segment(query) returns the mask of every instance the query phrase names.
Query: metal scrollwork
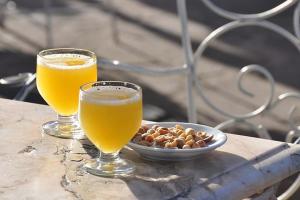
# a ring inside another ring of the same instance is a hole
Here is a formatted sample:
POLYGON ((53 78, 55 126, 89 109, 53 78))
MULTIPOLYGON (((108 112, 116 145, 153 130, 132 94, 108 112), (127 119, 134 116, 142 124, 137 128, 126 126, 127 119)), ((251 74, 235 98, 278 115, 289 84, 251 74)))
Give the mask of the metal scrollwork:
POLYGON ((206 97, 202 90, 200 80, 196 80, 196 85, 197 91, 204 101, 211 107, 218 112, 225 116, 238 120, 242 120, 256 116, 265 111, 267 107, 271 104, 274 94, 274 80, 272 76, 267 70, 262 67, 258 65, 250 65, 242 68, 239 74, 237 83, 240 90, 241 91, 248 96, 253 94, 249 93, 242 85, 242 78, 247 74, 250 72, 256 72, 261 74, 266 77, 269 82, 270 88, 271 88, 270 93, 266 100, 265 99, 265 103, 255 110, 251 112, 241 115, 237 115, 226 112, 220 108, 211 103, 211 102, 208 97, 206 97))
MULTIPOLYGON (((296 106, 292 106, 289 112, 289 117, 288 119, 290 130, 287 135, 286 138, 286 142, 292 143, 295 137, 296 138, 297 138, 295 142, 294 143, 298 144, 300 141, 300 129, 299 125, 297 125, 295 118, 296 115, 295 115, 297 108, 296 106)), ((278 97, 274 102, 272 105, 271 109, 276 106, 280 103, 287 99, 299 99, 300 101, 300 95, 299 93, 295 93, 289 92, 291 93, 285 93, 279 96, 278 97)))
POLYGON ((299 40, 300 38, 300 1, 299 1, 297 6, 294 11, 293 23, 295 34, 298 38, 299 40))
MULTIPOLYGON (((195 67, 197 63, 210 43, 225 33, 237 28, 247 26, 258 26, 272 31, 282 36, 292 43, 300 53, 300 40, 295 36, 281 27, 271 22, 264 20, 265 19, 281 12, 299 1, 286 1, 272 9, 261 13, 253 14, 242 14, 230 12, 218 7, 208 0, 203 0, 204 3, 217 14, 233 21, 222 26, 211 32, 201 43, 194 54, 194 65, 191 67, 195 67)), ((280 95, 273 103, 275 83, 273 77, 267 69, 259 65, 254 64, 243 67, 238 75, 237 84, 238 87, 241 92, 246 95, 251 96, 252 94, 247 91, 242 84, 243 77, 250 72, 254 72, 262 74, 267 80, 270 87, 270 92, 263 105, 251 112, 242 115, 238 115, 227 112, 213 104, 209 98, 204 94, 200 79, 196 78, 195 72, 193 75, 195 86, 199 95, 205 102, 209 106, 214 110, 223 115, 231 119, 216 126, 218 128, 223 128, 233 126, 238 123, 245 124, 257 133, 260 137, 272 139, 271 138, 267 130, 261 124, 255 125, 246 121, 246 120, 259 115, 264 112, 267 112, 274 108, 278 102, 294 95, 300 95, 288 93, 280 95)), ((294 13, 294 21, 295 33, 299 35, 299 23, 300 1, 295 10, 299 11, 294 13)), ((294 127, 296 126, 291 126, 293 131, 290 135, 295 135, 300 131, 294 127)), ((293 112, 289 115, 292 116, 293 112)), ((288 120, 291 121, 292 117, 288 120)))
POLYGON ((280 13, 287 9, 296 3, 299 0, 287 0, 282 3, 279 5, 271 9, 260 13, 250 14, 242 14, 228 11, 221 8, 217 6, 209 0, 202 0, 204 4, 214 12, 219 15, 227 19, 232 20, 254 20, 265 19, 271 17, 280 13))
MULTIPOLYGON (((260 13, 252 14, 243 14, 227 11, 217 6, 209 0, 202 0, 205 5, 217 14, 225 18, 233 21, 218 28, 209 34, 202 42, 194 54, 194 65, 191 67, 195 67, 198 60, 211 41, 230 30, 244 26, 257 26, 265 28, 279 34, 291 42, 297 49, 300 52, 300 1, 296 0, 288 0, 269 10, 260 13), (292 34, 281 27, 273 23, 265 20, 268 18, 282 12, 293 5, 298 2, 298 3, 294 11, 293 19, 293 23, 295 35, 292 34)), ((252 130, 257 133, 260 137, 264 138, 271 139, 270 135, 265 127, 261 124, 257 125, 247 121, 249 119, 259 115, 265 112, 268 112, 275 108, 279 103, 284 101, 285 99, 292 98, 300 99, 300 93, 292 93, 290 92, 279 95, 274 101, 274 91, 275 83, 273 77, 265 68, 258 65, 248 65, 240 70, 237 81, 237 86, 242 93, 249 96, 254 96, 247 89, 243 87, 242 82, 243 77, 249 72, 256 72, 262 74, 267 79, 270 86, 270 93, 264 104, 252 112, 241 115, 233 115, 214 105, 205 95, 201 86, 200 80, 195 78, 195 73, 193 79, 198 93, 208 106, 209 106, 214 110, 223 115, 230 118, 230 119, 216 126, 216 128, 222 129, 239 124, 247 125, 252 130)), ((295 139, 294 144, 300 144, 300 126, 296 124, 295 117, 296 106, 293 106, 289 113, 289 125, 291 130, 287 133, 286 140, 287 142, 291 142, 295 139)), ((292 196, 292 194, 296 192, 300 186, 300 174, 292 185, 282 194, 277 198, 280 200, 286 200, 292 196)), ((187 45, 185 48, 189 48, 187 45)))

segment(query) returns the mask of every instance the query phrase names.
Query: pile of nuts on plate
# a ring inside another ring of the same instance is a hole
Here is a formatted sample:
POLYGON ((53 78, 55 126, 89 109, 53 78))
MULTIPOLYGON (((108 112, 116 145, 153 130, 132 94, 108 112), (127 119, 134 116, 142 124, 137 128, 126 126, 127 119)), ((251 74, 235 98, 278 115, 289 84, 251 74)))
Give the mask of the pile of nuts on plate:
POLYGON ((213 135, 209 135, 205 132, 201 131, 196 131, 191 128, 185 128, 180 125, 176 125, 173 127, 168 128, 159 126, 154 124, 150 129, 150 127, 143 125, 136 134, 131 141, 134 143, 145 146, 154 147, 174 149, 186 149, 206 147, 209 142, 213 139, 213 135))

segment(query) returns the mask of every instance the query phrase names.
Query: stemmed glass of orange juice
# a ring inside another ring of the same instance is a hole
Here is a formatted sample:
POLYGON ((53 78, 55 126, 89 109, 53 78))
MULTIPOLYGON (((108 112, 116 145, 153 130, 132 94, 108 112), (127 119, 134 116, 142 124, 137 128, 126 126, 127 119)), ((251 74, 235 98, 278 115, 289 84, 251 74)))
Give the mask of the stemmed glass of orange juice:
POLYGON ((97 81, 97 70, 96 55, 92 52, 87 50, 68 48, 59 48, 57 49, 50 49, 39 52, 37 56, 37 68, 36 72, 37 78, 37 87, 39 92, 44 99, 50 106, 51 108, 55 110, 58 115, 57 121, 51 121, 43 124, 43 132, 50 135, 63 138, 70 138, 81 139, 85 137, 79 125, 77 116, 79 97, 79 90, 81 85, 90 82, 97 81))
POLYGON ((87 162, 84 167, 88 173, 100 176, 116 176, 129 174, 133 172, 135 168, 133 164, 129 161, 121 159, 118 154, 120 150, 134 135, 138 130, 141 124, 142 118, 142 89, 137 85, 128 82, 110 81, 101 81, 83 85, 80 90, 79 119, 81 126, 89 140, 100 150, 100 158, 87 162))

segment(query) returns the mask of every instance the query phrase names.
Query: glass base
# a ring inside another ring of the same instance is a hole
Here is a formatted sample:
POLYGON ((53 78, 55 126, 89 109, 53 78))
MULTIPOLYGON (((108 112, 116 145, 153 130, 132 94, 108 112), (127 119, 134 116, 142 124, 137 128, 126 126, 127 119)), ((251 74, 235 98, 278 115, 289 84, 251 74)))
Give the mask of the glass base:
POLYGON ((99 159, 92 160, 83 165, 83 169, 87 172, 94 175, 98 176, 107 177, 111 177, 128 176, 134 172, 135 168, 135 166, 131 161, 118 158, 119 159, 115 159, 111 162, 106 162, 102 161, 99 159))
POLYGON ((86 138, 82 130, 79 125, 78 120, 77 122, 76 117, 75 115, 73 116, 58 116, 58 120, 56 121, 51 121, 44 124, 42 126, 43 133, 56 137, 68 139, 86 139, 86 138))

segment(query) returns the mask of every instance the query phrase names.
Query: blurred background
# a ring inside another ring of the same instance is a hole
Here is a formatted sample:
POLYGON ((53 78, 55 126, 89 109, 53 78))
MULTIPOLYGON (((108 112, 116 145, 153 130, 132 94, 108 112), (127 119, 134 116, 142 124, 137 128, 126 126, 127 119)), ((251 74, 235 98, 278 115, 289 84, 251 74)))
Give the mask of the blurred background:
MULTIPOLYGON (((35 72, 36 54, 42 49, 54 47, 72 47, 88 49, 94 51, 99 58, 116 59, 122 62, 144 67, 178 67, 184 65, 184 55, 181 43, 180 23, 177 14, 176 1, 144 0, 50 0, 39 1, 9 0, 0 0, 0 78, 16 75, 22 72, 35 72)), ((245 87, 255 95, 251 97, 246 96, 238 90, 236 82, 238 72, 244 66, 250 64, 259 64, 266 67, 274 77, 276 82, 275 96, 287 92, 298 92, 300 87, 300 58, 298 50, 287 40, 276 33, 257 27, 243 27, 227 33, 213 42, 199 60, 197 67, 197 77, 202 80, 203 91, 210 99, 212 103, 230 113, 242 114, 253 110, 263 104, 270 91, 268 83, 263 77, 254 74, 247 76, 244 83, 245 87)), ((100 80, 125 80, 139 84, 144 88, 145 119, 160 121, 187 121, 186 108, 186 81, 184 77, 179 75, 157 77, 106 69, 99 71, 98 76, 100 80)), ((229 21, 217 15, 210 10, 199 0, 187 0, 187 7, 192 45, 194 51, 209 33, 229 21)), ((275 140, 283 140, 289 128, 288 121, 288 111, 292 105, 299 105, 298 101, 289 101, 281 104, 269 114, 252 119, 253 123, 266 126, 275 140)), ((213 1, 219 6, 228 10, 243 13, 255 13, 267 10, 283 2, 278 0, 261 1, 257 0, 247 1, 226 0, 222 1, 213 1)), ((228 119, 211 109, 199 96, 195 95, 198 122, 214 126, 228 119)), ((292 7, 269 20, 293 33, 293 12, 296 6, 292 7)), ((21 86, 0 84, 0 95, 4 98, 13 98, 21 86)), ((24 101, 45 104, 36 89, 24 101)), ((232 132, 248 135, 255 135, 244 127, 236 127, 232 132)))

